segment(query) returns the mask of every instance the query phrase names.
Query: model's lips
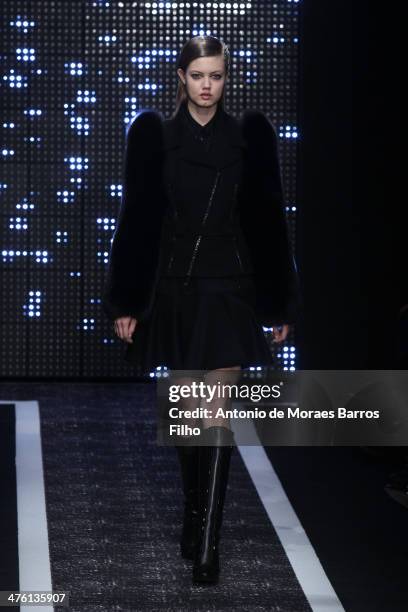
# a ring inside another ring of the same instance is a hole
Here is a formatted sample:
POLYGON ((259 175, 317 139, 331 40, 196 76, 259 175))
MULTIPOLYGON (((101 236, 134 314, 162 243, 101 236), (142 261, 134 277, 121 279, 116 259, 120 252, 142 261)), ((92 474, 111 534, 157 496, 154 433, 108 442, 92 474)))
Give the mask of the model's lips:
POLYGON ((211 94, 202 94, 199 96, 206 98, 212 97, 211 94))

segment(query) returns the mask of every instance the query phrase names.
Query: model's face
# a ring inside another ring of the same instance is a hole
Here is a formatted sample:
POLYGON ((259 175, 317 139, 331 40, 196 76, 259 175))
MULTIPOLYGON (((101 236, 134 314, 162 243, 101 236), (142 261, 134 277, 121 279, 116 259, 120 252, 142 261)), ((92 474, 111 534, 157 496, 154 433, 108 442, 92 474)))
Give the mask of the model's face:
POLYGON ((194 103, 202 107, 210 107, 217 103, 222 96, 224 87, 226 80, 226 76, 223 55, 199 58, 190 62, 185 73, 181 68, 177 70, 178 75, 185 85, 188 98, 194 103), (203 97, 203 94, 208 94, 208 97, 203 97))

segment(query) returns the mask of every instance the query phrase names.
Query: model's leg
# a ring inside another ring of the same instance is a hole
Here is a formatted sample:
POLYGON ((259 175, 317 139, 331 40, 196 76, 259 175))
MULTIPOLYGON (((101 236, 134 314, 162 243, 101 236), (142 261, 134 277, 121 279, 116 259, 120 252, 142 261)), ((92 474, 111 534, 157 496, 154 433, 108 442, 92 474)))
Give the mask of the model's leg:
POLYGON ((204 381, 206 385, 214 386, 213 388, 220 391, 208 402, 205 398, 202 403, 201 407, 209 409, 211 417, 203 419, 203 428, 218 426, 230 429, 230 420, 220 415, 217 417, 217 412, 220 408, 224 411, 229 410, 232 404, 232 400, 235 396, 234 393, 234 386, 237 385, 242 375, 242 371, 241 366, 234 366, 227 368, 223 368, 207 371, 204 376, 204 381))
POLYGON ((217 583, 219 574, 219 554, 218 549, 225 497, 228 479, 231 455, 234 445, 234 436, 230 426, 229 419, 224 416, 215 416, 218 408, 228 409, 234 396, 226 386, 222 393, 222 385, 236 385, 242 373, 241 366, 222 368, 206 372, 204 380, 206 384, 220 385, 220 398, 216 394, 211 402, 203 401, 202 407, 210 408, 213 413, 211 417, 204 420, 199 451, 199 499, 200 521, 199 539, 193 567, 193 583, 217 583))

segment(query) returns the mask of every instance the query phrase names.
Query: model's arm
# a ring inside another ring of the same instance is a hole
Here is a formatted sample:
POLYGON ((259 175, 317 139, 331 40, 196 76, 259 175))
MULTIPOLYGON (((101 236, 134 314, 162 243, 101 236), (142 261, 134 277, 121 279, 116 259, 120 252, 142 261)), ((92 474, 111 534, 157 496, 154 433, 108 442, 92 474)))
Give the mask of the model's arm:
POLYGON ((263 325, 268 326, 291 324, 298 320, 301 306, 300 287, 294 258, 289 239, 284 203, 284 199, 278 148, 278 138, 274 127, 265 115, 258 111, 246 111, 242 120, 243 135, 247 143, 247 149, 244 166, 244 186, 241 218, 244 232, 250 248, 254 269, 257 294, 257 313, 263 325))
POLYGON ((144 111, 139 114, 130 127, 127 134, 122 187, 122 199, 110 250, 108 267, 102 299, 102 308, 112 322, 124 317, 131 317, 139 321, 148 311, 152 300, 158 262, 163 202, 160 191, 162 120, 156 111, 144 111))

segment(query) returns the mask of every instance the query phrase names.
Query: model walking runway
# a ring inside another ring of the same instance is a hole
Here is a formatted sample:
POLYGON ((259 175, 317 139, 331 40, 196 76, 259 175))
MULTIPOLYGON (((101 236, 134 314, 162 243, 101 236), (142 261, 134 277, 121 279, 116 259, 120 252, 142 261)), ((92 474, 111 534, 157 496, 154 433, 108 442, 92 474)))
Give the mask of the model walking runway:
MULTIPOLYGON (((225 86, 230 69, 228 45, 213 36, 195 36, 183 46, 177 63, 178 87, 174 117, 164 121, 156 111, 142 111, 132 123, 127 137, 122 204, 111 248, 103 305, 106 314, 114 324, 117 335, 128 344, 125 360, 138 366, 146 374, 156 367, 165 365, 177 379, 179 370, 207 370, 209 377, 234 384, 238 381, 243 368, 253 365, 271 365, 272 357, 261 325, 272 325, 275 342, 284 340, 298 313, 299 295, 295 266, 290 251, 283 205, 281 178, 275 130, 264 115, 255 111, 245 116, 242 124, 224 110, 225 86), (265 227, 275 232, 271 249, 265 227)), ((216 584, 220 573, 219 548, 223 511, 234 439, 228 419, 202 419, 200 442, 195 449, 177 449, 185 495, 184 521, 181 548, 183 556, 193 560, 193 583, 216 584)))

